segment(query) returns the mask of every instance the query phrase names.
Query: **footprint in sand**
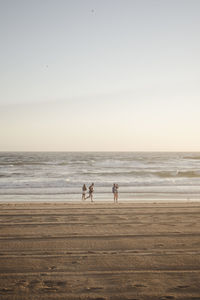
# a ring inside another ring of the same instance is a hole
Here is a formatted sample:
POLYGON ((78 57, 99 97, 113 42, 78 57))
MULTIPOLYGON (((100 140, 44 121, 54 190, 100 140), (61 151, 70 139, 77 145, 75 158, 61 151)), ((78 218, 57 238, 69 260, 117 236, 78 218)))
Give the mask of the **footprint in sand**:
POLYGON ((4 293, 9 293, 13 292, 13 289, 7 288, 2 288, 1 290, 0 288, 0 293, 6 294, 4 293))
POLYGON ((57 288, 53 287, 43 287, 45 288, 41 288, 40 291, 46 293, 52 292, 56 292, 59 290, 57 288))
POLYGON ((87 289, 87 291, 97 291, 103 289, 102 287, 89 287, 85 289, 87 289))
POLYGON ((61 287, 66 286, 67 282, 65 281, 58 281, 57 283, 56 281, 57 286, 61 287))
POLYGON ((145 287, 147 287, 145 285, 141 284, 136 284, 132 286, 138 288, 145 287))
POLYGON ((23 285, 27 285, 27 284, 26 280, 21 280, 15 283, 17 284, 15 285, 19 286, 23 285))
POLYGON ((176 287, 180 289, 185 289, 191 287, 187 285, 180 285, 178 286, 176 287))
POLYGON ((51 281, 44 281, 44 284, 48 287, 53 287, 55 284, 55 282, 51 281))
POLYGON ((56 268, 56 266, 52 266, 47 269, 51 270, 55 270, 56 268))
POLYGON ((34 288, 40 284, 40 281, 38 280, 34 280, 30 281, 30 282, 28 286, 30 288, 34 288))
POLYGON ((156 244, 155 247, 164 247, 164 244, 156 244))

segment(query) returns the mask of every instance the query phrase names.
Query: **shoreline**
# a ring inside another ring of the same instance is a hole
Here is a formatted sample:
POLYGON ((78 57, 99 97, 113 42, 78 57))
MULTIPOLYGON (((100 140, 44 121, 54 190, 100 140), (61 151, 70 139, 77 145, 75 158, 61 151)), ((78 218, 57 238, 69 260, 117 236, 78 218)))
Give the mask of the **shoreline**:
MULTIPOLYGON (((89 204, 94 205, 94 204, 107 205, 115 204, 113 200, 104 200, 96 199, 92 202, 88 200, 84 201, 80 200, 70 200, 66 199, 66 200, 61 199, 55 200, 36 199, 20 200, 9 200, 5 199, 5 200, 0 199, 0 206, 6 204, 34 204, 42 204, 40 203, 49 204, 54 204, 52 203, 58 204, 87 205, 89 204)), ((200 199, 199 198, 197 199, 149 199, 145 199, 137 200, 131 199, 129 200, 119 199, 117 204, 119 205, 120 204, 121 205, 129 203, 134 205, 135 204, 147 204, 145 203, 154 204, 179 204, 183 203, 190 204, 196 204, 200 203, 200 199)))
MULTIPOLYGON (((139 203, 154 202, 179 202, 200 202, 200 193, 185 193, 183 192, 178 194, 176 193, 144 193, 140 193, 134 193, 130 195, 129 193, 119 193, 119 202, 124 203, 129 202, 134 203, 141 202, 139 203)), ((31 202, 48 202, 52 203, 53 202, 82 203, 81 197, 82 197, 82 194, 64 194, 66 193, 58 194, 21 194, 23 193, 15 194, 11 194, 0 194, 0 203, 13 202, 19 203, 23 201, 24 203, 31 202)), ((97 203, 113 203, 113 195, 110 193, 101 194, 94 194, 94 201, 97 203)), ((88 203, 89 200, 87 200, 83 203, 88 203)))

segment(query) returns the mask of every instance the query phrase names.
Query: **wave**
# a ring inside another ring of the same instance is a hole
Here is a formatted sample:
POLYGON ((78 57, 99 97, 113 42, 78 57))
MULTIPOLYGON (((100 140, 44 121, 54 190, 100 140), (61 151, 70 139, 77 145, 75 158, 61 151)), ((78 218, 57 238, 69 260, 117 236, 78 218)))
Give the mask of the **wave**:
POLYGON ((17 172, 12 172, 14 173, 10 173, 0 174, 0 178, 4 178, 5 176, 5 178, 15 176, 26 176, 26 174, 25 173, 17 172))
POLYGON ((185 156, 184 159, 191 159, 196 160, 200 160, 200 156, 185 156))
POLYGON ((175 178, 179 177, 192 178, 199 178, 200 176, 200 172, 198 171, 191 171, 193 170, 187 171, 153 171, 146 169, 147 170, 139 171, 121 171, 101 172, 97 172, 99 171, 93 172, 85 172, 81 173, 84 175, 91 176, 96 176, 107 177, 113 176, 132 177, 146 177, 153 176, 163 178, 175 178))
POLYGON ((7 178, 13 176, 10 174, 0 174, 0 178, 7 178))
POLYGON ((99 176, 103 177, 112 176, 139 176, 141 177, 149 174, 148 173, 147 171, 110 171, 106 172, 100 171, 88 172, 84 171, 83 173, 82 171, 82 175, 93 176, 99 176))
POLYGON ((46 165, 46 163, 32 162, 2 162, 1 161, 0 166, 18 166, 33 165, 46 165))
MULTIPOLYGON (((116 179, 114 178, 119 177, 119 179, 128 178, 132 180, 135 178, 145 179, 152 178, 162 178, 163 180, 169 178, 167 179, 174 178, 200 178, 200 171, 191 170, 189 171, 177 171, 173 170, 169 171, 156 171, 145 169, 147 170, 137 171, 110 171, 106 172, 102 171, 92 171, 94 172, 89 171, 89 172, 85 171, 77 173, 79 179, 80 180, 85 180, 85 177, 93 177, 96 181, 99 177, 103 182, 105 177, 107 181, 110 178, 116 179)), ((20 176, 20 177, 24 176, 25 179, 32 177, 38 179, 37 175, 32 175, 19 172, 12 172, 14 173, 0 174, 0 179, 3 178, 12 178, 20 176)), ((50 179, 51 178, 56 180, 58 179, 65 178, 67 174, 68 176, 71 174, 69 174, 46 173, 42 175, 42 178, 46 178, 50 179)), ((73 177, 77 174, 73 173, 73 177)), ((69 177, 66 181, 70 181, 69 177)))
POLYGON ((163 178, 178 177, 192 178, 196 178, 200 177, 200 172, 194 171, 161 171, 153 173, 159 177, 163 178))

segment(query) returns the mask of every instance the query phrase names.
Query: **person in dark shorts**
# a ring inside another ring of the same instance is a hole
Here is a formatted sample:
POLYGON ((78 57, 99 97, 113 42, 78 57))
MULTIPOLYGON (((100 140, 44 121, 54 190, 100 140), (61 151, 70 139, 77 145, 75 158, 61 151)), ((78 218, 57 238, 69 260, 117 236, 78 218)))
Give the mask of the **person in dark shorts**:
POLYGON ((118 203, 118 184, 115 184, 114 182, 112 189, 112 190, 114 197, 114 203, 118 203))
POLYGON ((94 203, 93 199, 94 187, 94 183, 92 183, 89 187, 89 196, 85 199, 90 198, 92 203, 93 201, 94 203))

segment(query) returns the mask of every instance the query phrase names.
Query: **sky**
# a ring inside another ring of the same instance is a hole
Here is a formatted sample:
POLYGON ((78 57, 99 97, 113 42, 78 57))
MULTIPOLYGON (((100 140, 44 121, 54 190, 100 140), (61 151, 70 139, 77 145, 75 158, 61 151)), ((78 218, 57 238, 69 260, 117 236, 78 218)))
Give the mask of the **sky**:
POLYGON ((200 116, 200 20, 199 16, 200 0, 0 0, 0 151, 200 151, 200 116))

